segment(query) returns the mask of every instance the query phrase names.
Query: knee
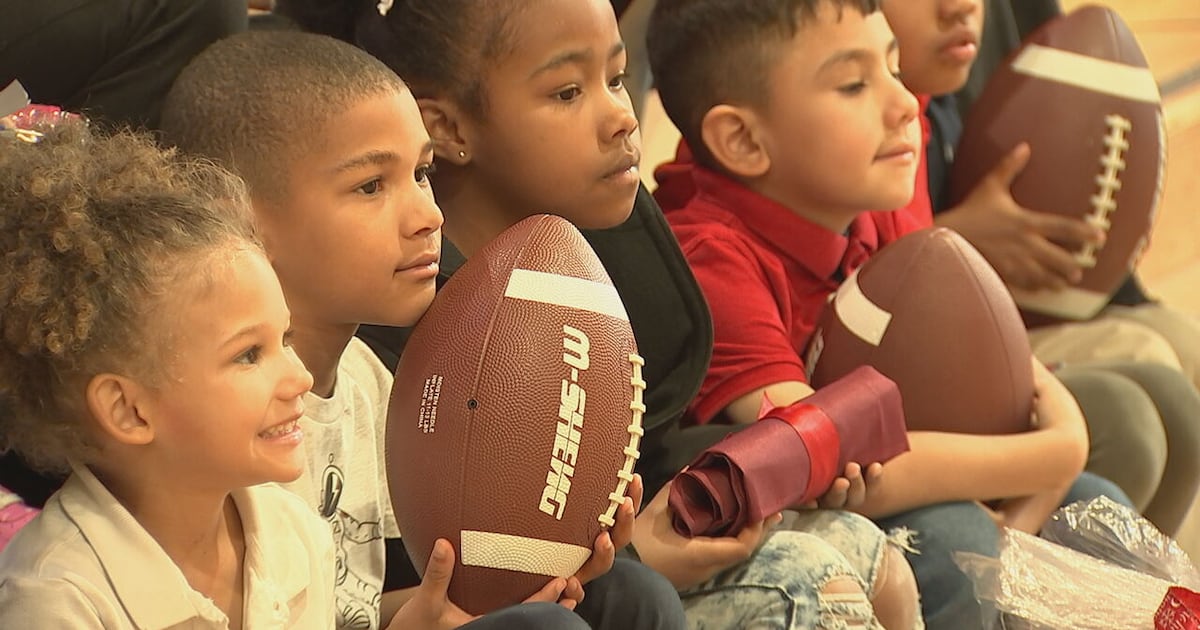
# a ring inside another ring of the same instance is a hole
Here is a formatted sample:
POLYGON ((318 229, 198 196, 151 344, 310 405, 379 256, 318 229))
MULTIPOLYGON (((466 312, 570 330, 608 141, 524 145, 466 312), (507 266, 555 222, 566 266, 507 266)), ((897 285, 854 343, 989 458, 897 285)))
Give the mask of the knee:
MULTIPOLYGON (((1062 381, 1076 398, 1085 416, 1091 443, 1087 469, 1114 480, 1137 501, 1144 504, 1156 489, 1166 465, 1168 446, 1164 424, 1153 399, 1144 387, 1122 371, 1134 364, 1122 362, 1113 364, 1098 364, 1084 368, 1066 368, 1062 374, 1062 381)), ((1170 370, 1164 367, 1146 365, 1155 370, 1170 370)))
MULTIPOLYGON (((1167 448, 1165 431, 1153 397, 1138 381, 1121 371, 1102 367, 1088 370, 1090 374, 1082 387, 1072 391, 1076 396, 1084 413, 1090 433, 1120 450, 1123 458, 1129 459, 1134 454, 1142 461, 1146 461, 1161 469, 1166 457, 1167 448)), ((1172 370, 1163 366, 1144 364, 1148 369, 1167 371, 1172 370)), ((1132 369, 1135 364, 1123 364, 1124 368, 1132 369)))
POLYGON ((1178 370, 1182 369, 1180 358, 1174 347, 1164 335, 1147 325, 1136 321, 1109 318, 1113 328, 1109 337, 1116 344, 1119 339, 1119 347, 1122 351, 1115 349, 1107 356, 1102 355, 1096 358, 1107 359, 1127 360, 1142 363, 1158 364, 1178 370))
POLYGON ((916 628, 920 613, 918 590, 915 577, 911 567, 901 550, 889 545, 883 555, 876 577, 875 583, 871 585, 871 599, 877 619, 888 630, 916 628))
POLYGON ((1169 450, 1174 451, 1177 445, 1189 450, 1200 446, 1200 405, 1200 393, 1190 379, 1178 370, 1160 365, 1152 364, 1121 363, 1110 368, 1138 384, 1157 410, 1166 433, 1169 450))
POLYGON ((1164 430, 1170 474, 1176 476, 1200 476, 1200 392, 1188 376, 1173 369, 1149 364, 1134 366, 1139 374, 1138 380, 1156 406, 1164 430))
POLYGON ((949 555, 957 551, 973 553, 996 558, 999 554, 999 534, 995 522, 989 514, 975 502, 960 501, 940 504, 917 509, 909 513, 916 517, 909 519, 910 527, 914 532, 915 543, 918 553, 913 556, 913 566, 917 565, 916 560, 939 562, 947 566, 955 566, 949 555))
POLYGON ((617 558, 609 572, 585 586, 585 598, 576 611, 595 627, 616 628, 638 628, 649 627, 673 630, 686 628, 684 611, 678 593, 667 579, 641 563, 627 558, 617 558))
POLYGON ((920 605, 925 627, 932 630, 989 627, 991 615, 987 619, 976 598, 972 582, 957 566, 954 559, 955 552, 967 552, 993 558, 999 556, 999 536, 995 523, 987 513, 973 502, 952 502, 925 507, 885 519, 880 523, 889 531, 899 528, 912 532, 913 551, 907 555, 920 592, 920 605))
POLYGON ((543 602, 521 604, 489 614, 469 624, 464 628, 483 630, 511 628, 527 628, 533 630, 585 630, 590 627, 582 618, 558 604, 543 602))
MULTIPOLYGON (((754 555, 750 564, 735 578, 738 585, 749 588, 759 602, 752 604, 755 613, 736 624, 716 624, 712 627, 747 627, 862 628, 873 627, 874 613, 868 587, 863 575, 838 547, 822 536, 800 531, 783 530, 772 533, 754 555), (781 597, 784 612, 777 606, 773 611, 766 603, 781 597), (780 613, 790 622, 779 624, 780 613)), ((852 541, 842 538, 843 547, 859 543, 874 547, 876 540, 852 541)), ((825 530, 821 534, 830 534, 835 538, 848 533, 825 530)), ((883 535, 875 528, 875 534, 883 535)))
POLYGON ((1094 473, 1084 472, 1075 481, 1061 503, 1065 506, 1080 501, 1088 501, 1103 496, 1108 498, 1117 503, 1136 509, 1137 507, 1122 489, 1115 483, 1094 473))
POLYGON ((871 602, 858 580, 850 576, 839 576, 831 579, 821 588, 818 595, 823 623, 818 627, 841 628, 868 628, 871 617, 871 602))
POLYGON ((881 523, 896 537, 896 530, 902 530, 910 533, 913 551, 906 555, 920 590, 922 603, 927 619, 930 611, 945 603, 974 598, 973 588, 968 578, 958 568, 954 560, 955 552, 964 552, 994 558, 999 556, 999 534, 994 521, 982 508, 973 502, 962 501, 938 504, 921 508, 886 519, 881 523))

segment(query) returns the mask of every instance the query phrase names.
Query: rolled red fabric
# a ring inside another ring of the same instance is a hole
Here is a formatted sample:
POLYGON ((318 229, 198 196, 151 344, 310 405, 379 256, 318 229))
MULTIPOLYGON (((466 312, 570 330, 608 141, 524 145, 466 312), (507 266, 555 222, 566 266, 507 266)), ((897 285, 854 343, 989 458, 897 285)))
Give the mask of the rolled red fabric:
POLYGON ((894 382, 867 365, 855 370, 797 403, 768 411, 757 424, 727 437, 703 452, 674 480, 669 499, 676 531, 685 536, 735 536, 743 527, 781 510, 810 501, 824 494, 850 461, 865 464, 887 461, 909 449, 900 394, 894 382))

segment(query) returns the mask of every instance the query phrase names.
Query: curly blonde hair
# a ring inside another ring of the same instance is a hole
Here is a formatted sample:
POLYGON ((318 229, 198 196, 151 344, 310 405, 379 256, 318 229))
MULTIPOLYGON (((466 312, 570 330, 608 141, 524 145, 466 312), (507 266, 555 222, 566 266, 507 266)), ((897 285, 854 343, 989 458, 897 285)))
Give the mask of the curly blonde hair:
POLYGON ((69 459, 90 460, 96 447, 85 424, 85 388, 90 377, 107 371, 146 378, 156 362, 158 343, 152 337, 164 328, 154 318, 169 320, 170 314, 156 313, 178 282, 203 271, 205 258, 231 247, 257 247, 244 186, 236 177, 210 163, 186 160, 156 147, 149 137, 126 132, 103 136, 89 132, 82 124, 69 124, 49 132, 37 145, 0 134, 0 305, 0 409, 0 450, 17 450, 35 469, 65 471, 69 459))

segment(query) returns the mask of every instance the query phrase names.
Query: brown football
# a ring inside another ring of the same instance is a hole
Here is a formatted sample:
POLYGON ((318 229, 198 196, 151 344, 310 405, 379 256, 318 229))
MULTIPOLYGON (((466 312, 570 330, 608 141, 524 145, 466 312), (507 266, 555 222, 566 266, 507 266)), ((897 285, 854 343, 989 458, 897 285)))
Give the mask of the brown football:
POLYGON ((997 68, 967 116, 950 179, 951 199, 960 202, 1003 156, 1024 140, 1031 146, 1031 160, 1012 185, 1013 198, 1025 208, 1084 219, 1108 233, 1103 249, 1087 247, 1073 253, 1086 269, 1080 284, 1062 291, 1013 291, 1018 305, 1036 321, 1090 319, 1103 308, 1132 269, 1148 240, 1161 191, 1165 157, 1165 137, 1159 89, 1135 38, 1120 17, 1110 8, 1087 6, 1050 21, 1030 35, 1008 59, 997 68))
POLYGON ((451 600, 471 614, 480 614, 525 600, 555 576, 572 576, 590 555, 595 537, 612 522, 632 475, 642 432, 642 365, 625 308, 599 259, 575 227, 562 218, 539 214, 509 228, 466 262, 444 286, 414 330, 399 362, 389 408, 386 440, 389 487, 395 513, 410 557, 422 574, 436 538, 446 538, 455 546, 457 561, 449 592, 451 600))
POLYGON ((898 384, 908 429, 983 434, 1007 434, 1029 429, 1033 399, 1031 353, 1027 335, 1013 300, 996 272, 964 238, 947 228, 931 228, 906 235, 879 251, 843 283, 827 304, 806 356, 812 386, 819 388, 836 380, 861 365, 871 366, 898 384))

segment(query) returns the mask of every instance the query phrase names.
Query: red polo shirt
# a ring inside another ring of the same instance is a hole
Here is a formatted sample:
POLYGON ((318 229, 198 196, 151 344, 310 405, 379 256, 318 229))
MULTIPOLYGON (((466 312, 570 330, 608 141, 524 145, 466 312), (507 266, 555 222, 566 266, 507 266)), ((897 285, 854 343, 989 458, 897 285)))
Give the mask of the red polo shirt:
POLYGON ((713 318, 714 346, 709 370, 688 414, 690 422, 707 423, 736 399, 752 391, 782 381, 807 381, 802 356, 829 294, 836 290, 842 279, 872 253, 902 235, 928 225, 907 208, 893 212, 865 212, 857 217, 845 236, 800 217, 784 207, 719 174, 697 166, 692 173, 697 192, 683 208, 665 214, 707 300, 713 318), (846 254, 853 248, 864 255, 846 254))
MULTIPOLYGON (((720 174, 680 159, 670 166, 671 177, 690 176, 667 189, 666 216, 709 304, 714 326, 714 349, 709 369, 699 393, 690 406, 687 421, 707 424, 734 400, 757 389, 785 381, 808 381, 802 358, 827 298, 846 276, 877 250, 907 233, 932 225, 923 151, 919 151, 914 198, 907 207, 891 212, 864 212, 856 218, 844 236, 802 218, 781 205, 720 174)), ((928 121, 921 119, 927 136, 928 121)))

